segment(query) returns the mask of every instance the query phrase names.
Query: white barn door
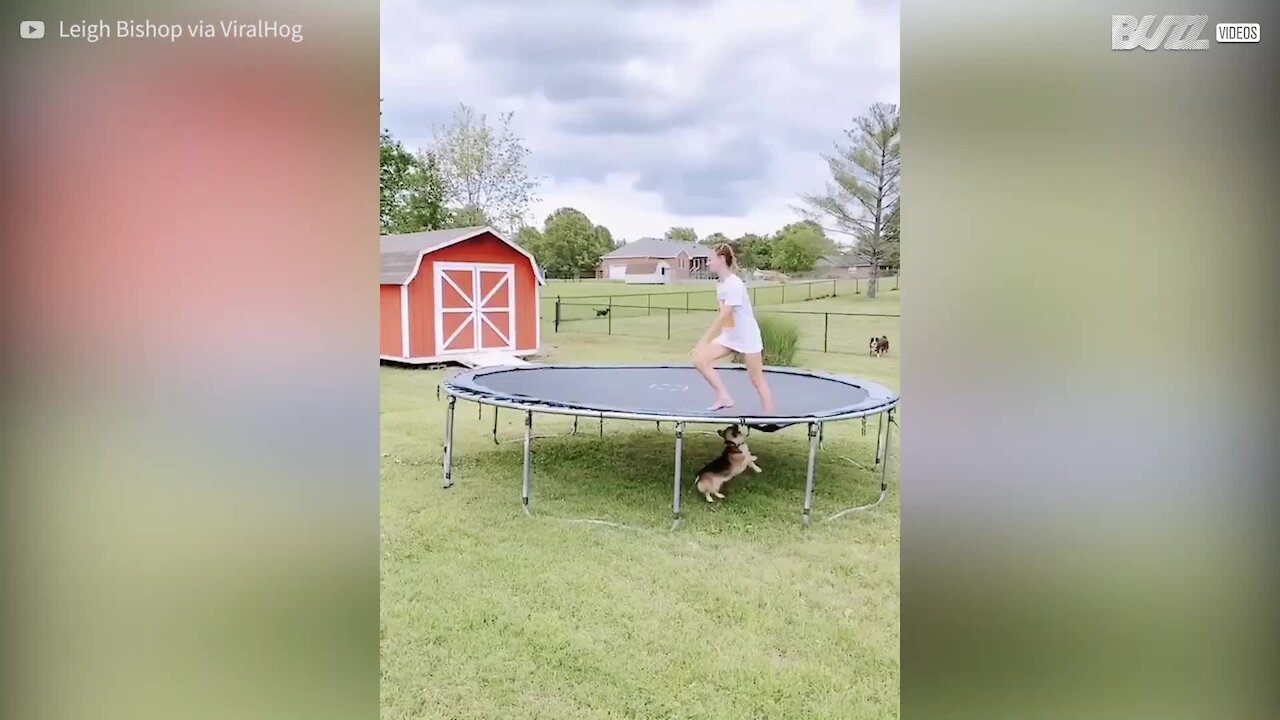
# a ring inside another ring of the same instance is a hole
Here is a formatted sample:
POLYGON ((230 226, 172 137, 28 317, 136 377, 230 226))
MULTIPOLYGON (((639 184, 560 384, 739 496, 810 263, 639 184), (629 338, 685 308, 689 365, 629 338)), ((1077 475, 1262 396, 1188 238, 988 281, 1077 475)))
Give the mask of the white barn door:
POLYGON ((505 264, 438 262, 434 264, 435 307, 436 317, 435 328, 437 355, 493 350, 515 350, 515 308, 514 265, 505 264))

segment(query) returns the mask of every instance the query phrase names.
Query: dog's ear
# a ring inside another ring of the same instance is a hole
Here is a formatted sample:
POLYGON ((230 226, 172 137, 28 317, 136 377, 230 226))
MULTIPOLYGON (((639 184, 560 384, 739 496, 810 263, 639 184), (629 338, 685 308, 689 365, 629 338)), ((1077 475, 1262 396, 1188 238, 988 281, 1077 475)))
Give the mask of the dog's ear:
POLYGON ((727 428, 725 429, 717 430, 717 433, 720 437, 725 438, 726 434, 727 428))

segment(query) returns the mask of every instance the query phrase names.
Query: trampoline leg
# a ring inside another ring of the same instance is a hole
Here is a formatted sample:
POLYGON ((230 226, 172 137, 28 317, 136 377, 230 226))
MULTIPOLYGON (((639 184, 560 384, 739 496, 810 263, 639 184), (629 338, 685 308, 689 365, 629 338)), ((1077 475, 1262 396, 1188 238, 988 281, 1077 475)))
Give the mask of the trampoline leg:
POLYGON ((599 419, 599 429, 600 437, 603 437, 603 416, 601 415, 599 419))
POLYGON ((673 494, 673 523, 672 530, 676 529, 680 523, 681 505, 682 457, 685 422, 676 422, 676 431, 673 494))
POLYGON ((807 527, 810 522, 814 481, 814 477, 820 424, 811 422, 808 426, 809 448, 803 514, 803 522, 807 527))
POLYGON ((451 395, 448 399, 446 413, 445 432, 443 454, 443 487, 448 488, 452 486, 452 456, 454 416, 456 403, 456 397, 451 395))
POLYGON ((876 439, 876 446, 875 465, 879 465, 882 459, 882 449, 883 431, 885 423, 885 413, 880 413, 876 439))
POLYGON ((498 439, 498 408, 495 404, 494 409, 494 418, 493 431, 492 435, 494 444, 499 445, 500 443, 498 439))
POLYGON ((578 431, 579 417, 575 415, 573 419, 573 428, 572 435, 577 435, 578 431))
POLYGON ((885 427, 884 442, 883 463, 880 468, 881 474, 881 498, 887 490, 887 471, 889 463, 890 441, 891 428, 893 423, 893 410, 888 410, 888 422, 883 423, 885 427))
POLYGON ((523 464, 522 505, 527 514, 530 498, 531 474, 531 451, 532 429, 532 411, 526 411, 524 427, 523 464))

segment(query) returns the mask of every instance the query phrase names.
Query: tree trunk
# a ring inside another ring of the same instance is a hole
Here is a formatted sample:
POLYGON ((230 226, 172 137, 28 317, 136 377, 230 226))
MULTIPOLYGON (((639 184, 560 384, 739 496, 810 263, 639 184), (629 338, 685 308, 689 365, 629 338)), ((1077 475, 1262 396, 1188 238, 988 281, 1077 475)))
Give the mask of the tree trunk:
POLYGON ((875 299, 877 295, 879 272, 879 264, 873 262, 870 268, 867 286, 867 295, 868 299, 875 299))

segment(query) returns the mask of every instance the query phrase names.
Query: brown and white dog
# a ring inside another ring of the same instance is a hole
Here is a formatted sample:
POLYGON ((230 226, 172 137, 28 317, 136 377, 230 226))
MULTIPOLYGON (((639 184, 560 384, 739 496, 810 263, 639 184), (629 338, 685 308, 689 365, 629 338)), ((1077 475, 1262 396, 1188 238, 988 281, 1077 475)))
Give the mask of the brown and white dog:
POLYGON ((713 503, 715 498, 725 497, 720 491, 725 484, 749 468, 758 474, 762 470, 756 463, 757 458, 751 454, 746 442, 737 425, 731 425, 717 432, 724 440, 724 448, 721 454, 701 469, 697 474, 696 487, 709 503, 713 503))
POLYGON ((872 337, 869 344, 870 352, 870 356, 874 357, 887 355, 889 352, 889 341, 886 335, 879 337, 872 337))

